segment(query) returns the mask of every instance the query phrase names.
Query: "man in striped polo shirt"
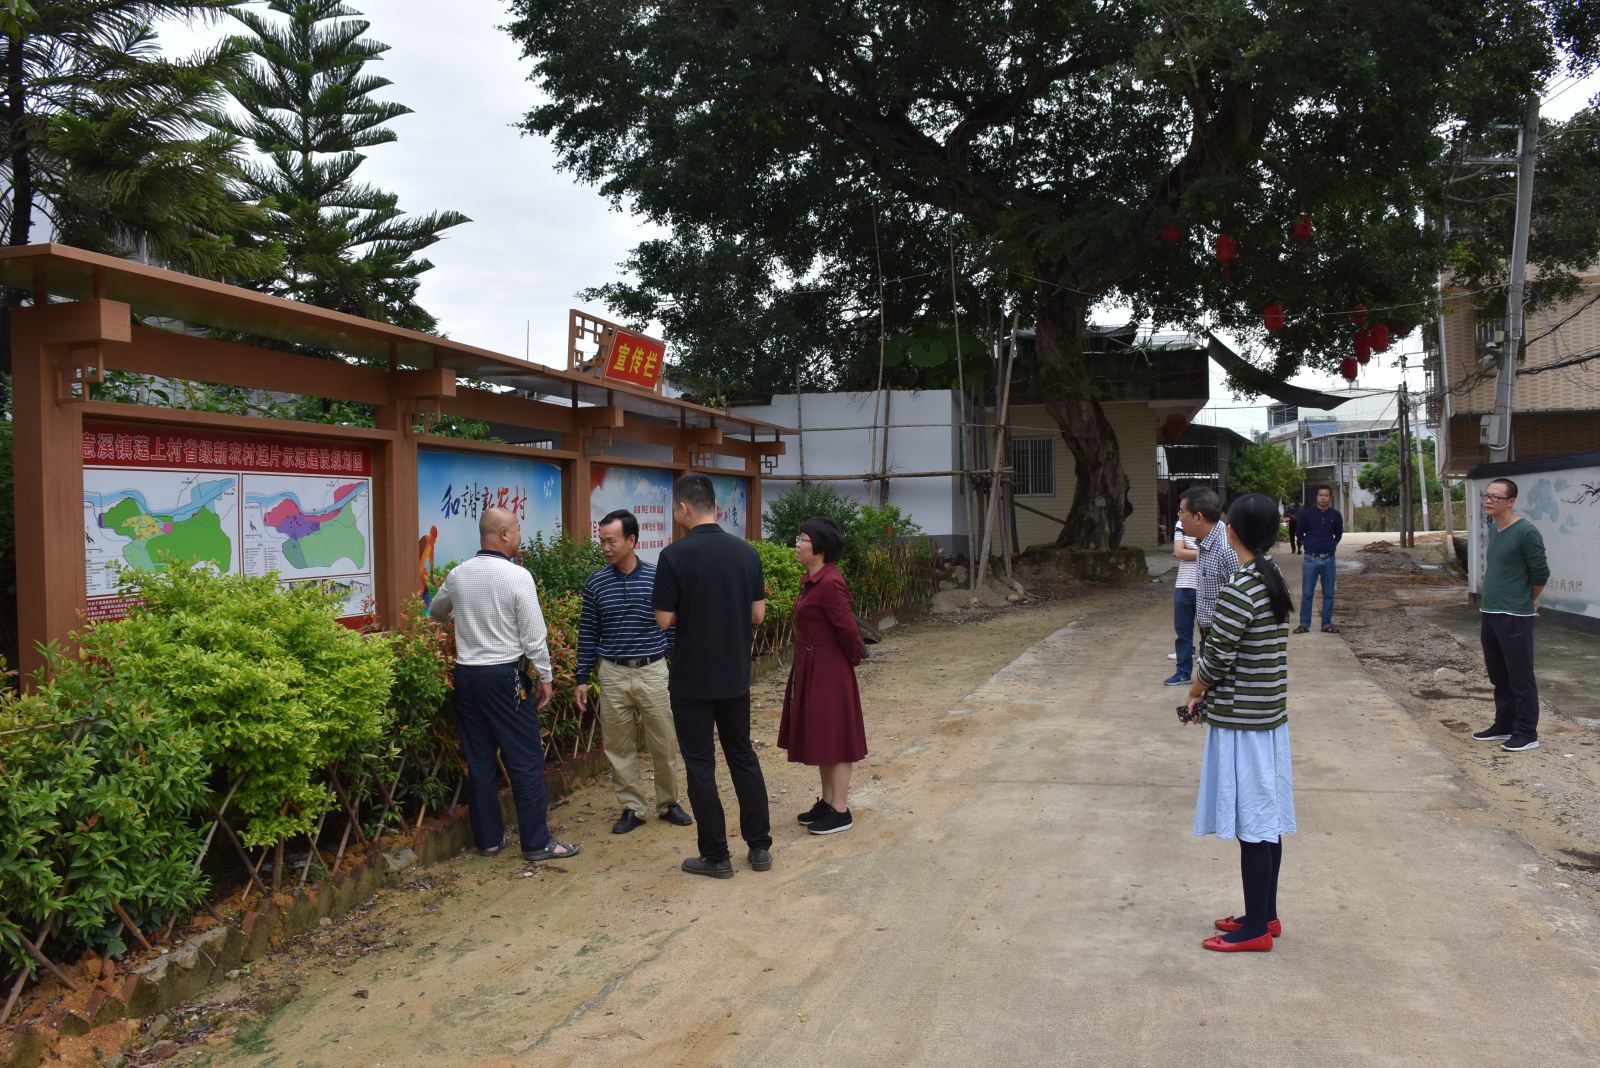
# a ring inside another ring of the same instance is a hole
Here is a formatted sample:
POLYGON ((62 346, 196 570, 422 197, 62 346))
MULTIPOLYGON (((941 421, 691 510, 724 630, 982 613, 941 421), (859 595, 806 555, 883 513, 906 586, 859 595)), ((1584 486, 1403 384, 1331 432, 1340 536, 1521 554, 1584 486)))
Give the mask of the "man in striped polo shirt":
POLYGON ((609 564, 590 575, 583 594, 577 646, 576 697, 580 710, 587 710, 589 685, 598 661, 599 711, 604 749, 613 771, 613 785, 623 809, 611 832, 624 835, 645 824, 645 805, 638 761, 641 734, 653 763, 655 804, 659 818, 683 827, 693 822, 679 802, 678 751, 668 692, 667 658, 670 634, 658 628, 651 602, 657 568, 636 556, 639 527, 636 516, 626 509, 608 513, 597 526, 599 545, 609 564))

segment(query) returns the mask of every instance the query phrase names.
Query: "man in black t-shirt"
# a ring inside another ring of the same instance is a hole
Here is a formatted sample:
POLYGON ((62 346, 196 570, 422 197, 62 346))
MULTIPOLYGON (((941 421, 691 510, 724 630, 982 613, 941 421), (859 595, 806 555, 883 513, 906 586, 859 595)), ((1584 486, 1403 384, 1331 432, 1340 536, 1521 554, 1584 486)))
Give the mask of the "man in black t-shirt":
POLYGON ((688 797, 698 828, 699 855, 683 861, 683 871, 718 878, 733 877, 725 818, 716 783, 713 731, 719 736, 739 805, 741 834, 749 848, 748 859, 753 871, 771 869, 770 813, 763 775, 751 740, 750 677, 753 630, 764 618, 767 598, 759 554, 749 545, 717 525, 714 490, 708 477, 690 473, 674 483, 673 519, 680 536, 659 555, 652 602, 660 628, 677 627, 667 684, 676 731, 685 767, 688 797))

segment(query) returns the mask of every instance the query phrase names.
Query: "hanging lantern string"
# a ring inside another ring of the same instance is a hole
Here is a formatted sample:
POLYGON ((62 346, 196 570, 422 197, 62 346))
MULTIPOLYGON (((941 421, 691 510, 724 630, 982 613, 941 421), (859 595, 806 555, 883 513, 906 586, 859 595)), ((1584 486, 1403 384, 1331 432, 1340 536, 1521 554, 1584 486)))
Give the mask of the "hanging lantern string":
MULTIPOLYGON (((1449 302, 1471 299, 1481 294, 1505 291, 1508 287, 1502 284, 1444 294, 1443 298, 1436 296, 1420 301, 1366 307, 1366 313, 1370 318, 1374 313, 1432 306, 1443 300, 1449 302)), ((1020 274, 1020 278, 1064 292, 1068 292, 1097 300, 1105 299, 1106 294, 1095 294, 1026 274, 1020 274)), ((1312 309, 1295 313, 1296 318, 1351 318, 1354 309, 1346 307, 1334 309, 1312 309)), ((1149 310, 1156 312, 1171 312, 1175 314, 1190 314, 1193 309, 1152 305, 1149 310)))

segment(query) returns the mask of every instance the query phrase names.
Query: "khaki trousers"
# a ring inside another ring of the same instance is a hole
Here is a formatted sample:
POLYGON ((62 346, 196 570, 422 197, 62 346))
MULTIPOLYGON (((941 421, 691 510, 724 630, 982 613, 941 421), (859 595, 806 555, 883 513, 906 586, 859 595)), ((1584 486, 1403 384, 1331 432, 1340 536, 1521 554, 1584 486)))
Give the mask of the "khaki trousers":
POLYGON ((621 805, 642 817, 647 815, 638 758, 641 749, 648 750, 653 764, 656 811, 658 815, 669 805, 680 802, 679 756, 668 691, 668 671, 665 659, 637 668, 621 667, 603 658, 598 661, 599 709, 604 751, 612 767, 614 788, 621 805))

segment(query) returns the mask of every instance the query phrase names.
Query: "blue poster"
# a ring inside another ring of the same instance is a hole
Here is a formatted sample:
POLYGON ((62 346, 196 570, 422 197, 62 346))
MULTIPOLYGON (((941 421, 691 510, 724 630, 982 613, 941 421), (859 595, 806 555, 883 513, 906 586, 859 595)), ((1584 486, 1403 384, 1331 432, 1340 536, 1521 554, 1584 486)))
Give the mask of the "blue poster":
POLYGON ((747 493, 748 479, 741 477, 716 475, 710 476, 716 499, 718 524, 727 532, 743 539, 747 537, 746 525, 747 515, 747 493))
POLYGON ((627 510, 633 512, 639 524, 639 535, 636 550, 639 557, 648 562, 655 563, 660 551, 672 538, 671 508, 673 472, 666 470, 595 463, 591 465, 591 490, 590 507, 592 535, 598 539, 598 522, 613 510, 627 510))
POLYGON ((418 450, 418 473, 420 553, 419 568, 423 586, 431 592, 430 572, 471 557, 480 548, 479 518, 485 507, 506 507, 519 517, 524 542, 541 534, 547 541, 562 534, 562 470, 557 464, 541 460, 440 450, 418 450))

